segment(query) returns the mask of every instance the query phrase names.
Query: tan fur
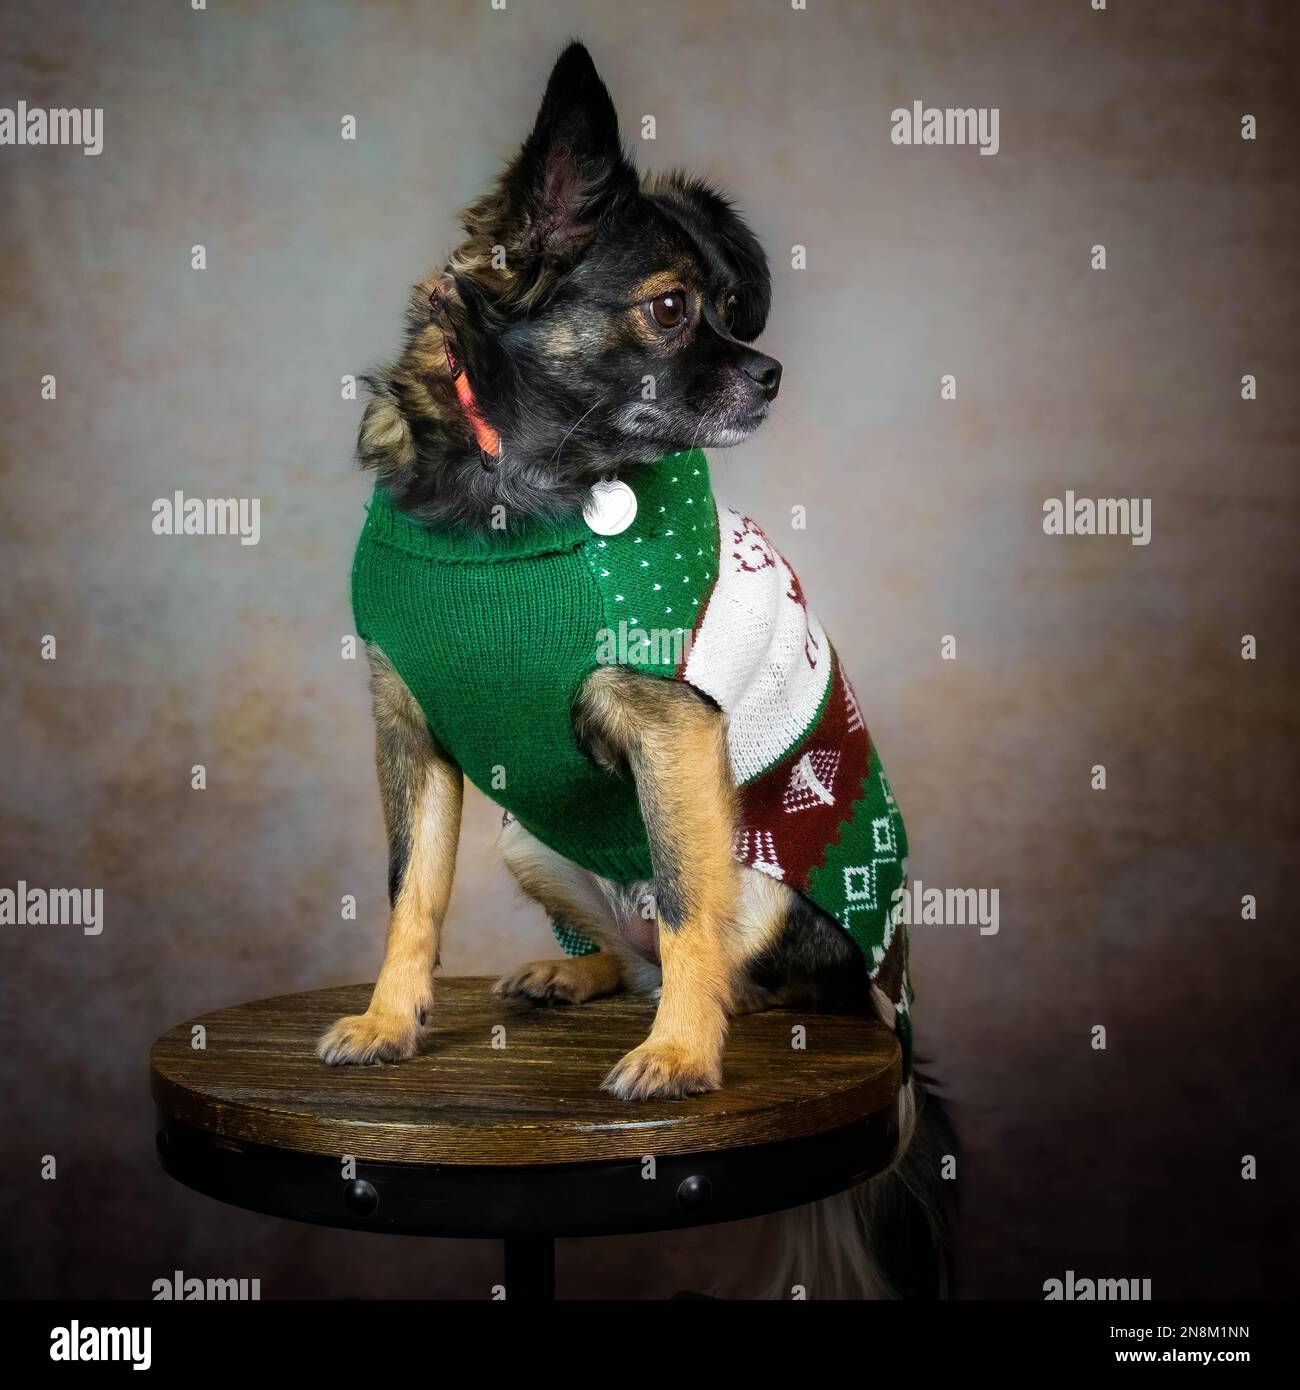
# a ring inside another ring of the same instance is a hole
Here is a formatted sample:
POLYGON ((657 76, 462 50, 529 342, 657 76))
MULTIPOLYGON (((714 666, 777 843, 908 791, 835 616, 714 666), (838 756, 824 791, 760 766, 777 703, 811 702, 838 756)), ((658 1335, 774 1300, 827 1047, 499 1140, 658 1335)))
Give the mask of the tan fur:
MULTIPOLYGON (((358 439, 358 461, 390 480, 411 472, 417 458, 409 421, 457 421, 462 415, 446 356, 446 343, 455 344, 457 326, 464 312, 456 280, 472 281, 487 300, 500 305, 511 303, 527 311, 553 289, 559 263, 535 274, 522 293, 516 267, 522 242, 532 234, 522 209, 511 206, 504 175, 493 189, 466 208, 460 216, 467 238, 451 251, 445 266, 434 270, 412 288, 407 315, 408 333, 406 346, 399 360, 374 376, 374 394, 365 411, 358 439), (436 310, 430 302, 435 290, 441 298, 436 310), (504 245, 505 257, 496 253, 504 245)), ((562 337, 557 349, 567 350, 562 337)))
POLYGON ((551 918, 560 917, 595 940, 601 953, 618 961, 622 985, 639 993, 657 992, 662 981, 658 967, 645 960, 626 939, 623 931, 626 909, 651 891, 648 884, 628 889, 604 880, 544 845, 513 819, 504 827, 497 846, 521 890, 539 904, 551 918))
POLYGON ((616 668, 602 668, 588 679, 578 699, 578 725, 600 745, 604 757, 626 762, 634 776, 655 864, 663 995, 648 1039, 620 1061, 605 1080, 605 1087, 623 1098, 675 1097, 716 1088, 722 1081, 722 1056, 736 960, 735 925, 740 879, 733 853, 735 801, 722 716, 685 687, 616 668))
POLYGON ((512 819, 502 832, 498 844, 502 857, 521 890, 543 907, 549 918, 560 918, 601 942, 611 928, 609 905, 602 893, 596 878, 531 836, 518 821, 512 819))
POLYGON ((390 471, 407 471, 415 463, 415 449, 409 425, 397 402, 389 396, 375 396, 367 403, 358 436, 358 454, 363 461, 369 461, 369 466, 383 466, 390 471))
POLYGON ((790 914, 795 893, 789 886, 760 871, 755 870, 742 874, 740 903, 737 918, 737 944, 741 960, 749 960, 775 944, 790 914))
MULTIPOLYGON (((624 986, 641 994, 658 994, 663 980, 658 964, 646 959, 629 938, 634 934, 628 919, 643 916, 645 899, 653 900, 653 883, 622 885, 601 878, 548 848, 512 819, 503 832, 498 846, 519 887, 552 917, 559 916, 592 938, 603 953, 617 957, 624 986)), ((777 995, 753 983, 742 965, 776 939, 790 910, 791 889, 760 871, 741 865, 735 941, 741 966, 732 972, 732 1013, 756 1012, 778 1003, 777 995)))
POLYGON ((416 463, 416 451, 409 421, 455 421, 461 417, 454 384, 447 364, 442 323, 433 322, 429 295, 444 282, 439 271, 412 288, 407 316, 409 328, 407 342, 400 359, 376 375, 372 383, 373 394, 365 410, 358 436, 358 462, 390 479, 410 473, 416 463))
POLYGON ((674 342, 666 341, 662 330, 651 323, 642 307, 648 301, 673 291, 681 291, 686 297, 690 318, 697 319, 700 313, 701 295, 694 283, 699 272, 680 266, 647 277, 632 289, 630 297, 633 307, 624 315, 614 320, 607 335, 607 345, 613 346, 630 332, 636 340, 657 353, 666 354, 681 350, 687 339, 681 338, 674 342))
MULTIPOLYGON (((521 289, 515 266, 522 257, 550 244, 555 230, 547 209, 518 207, 510 194, 510 169, 499 178, 495 187, 469 205, 460 217, 468 237, 452 252, 448 265, 458 276, 474 280, 485 293, 497 301, 514 300, 521 308, 530 309, 547 297, 577 245, 593 234, 594 226, 566 225, 562 245, 554 248, 558 254, 546 258, 539 272, 521 289), (505 246, 506 256, 496 256, 496 247, 505 246)), ((577 160, 556 150, 547 171, 548 192, 556 203, 578 206, 584 198, 584 180, 577 160)))
POLYGON ((586 350, 589 345, 588 341, 579 334, 574 324, 566 321, 559 321, 551 325, 547 331, 546 340, 547 350, 552 357, 558 359, 576 356, 586 350))
POLYGON ((332 1064, 399 1060, 413 1054, 432 999, 432 975, 438 959, 440 933, 451 890, 462 806, 463 780, 459 769, 436 746, 414 697, 385 657, 371 648, 372 693, 377 732, 377 762, 382 801, 390 835, 403 834, 409 850, 400 888, 391 906, 384 962, 366 1014, 340 1018, 318 1043, 318 1055, 332 1064))
POLYGON ((619 992, 624 988, 623 970, 616 954, 602 951, 585 956, 533 962, 525 965, 511 975, 498 982, 496 992, 504 997, 525 997, 535 1002, 577 1004, 619 992))
POLYGON ((686 263, 682 263, 671 268, 655 272, 637 283, 631 290, 630 299, 633 303, 642 303, 677 290, 684 291, 691 299, 698 299, 698 292, 691 287, 699 272, 686 263))
POLYGON ((646 171, 641 175, 640 186, 643 192, 652 195, 670 194, 690 179, 690 175, 683 169, 669 169, 671 170, 646 171))

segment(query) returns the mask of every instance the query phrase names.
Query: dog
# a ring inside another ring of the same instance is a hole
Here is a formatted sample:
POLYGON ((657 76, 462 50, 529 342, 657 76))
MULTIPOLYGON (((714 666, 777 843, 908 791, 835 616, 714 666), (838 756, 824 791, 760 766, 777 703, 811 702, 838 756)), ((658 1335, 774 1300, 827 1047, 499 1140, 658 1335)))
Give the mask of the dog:
MULTIPOLYGON (((899 1155, 891 1172, 854 1195, 804 1210, 804 1243, 840 1251, 824 1292, 939 1295, 948 1279, 948 1184, 939 1181, 939 1156, 956 1150, 946 1111, 913 1070, 905 927, 892 907, 906 881, 906 833, 853 692, 791 569, 755 521, 714 499, 703 448, 738 445, 763 423, 780 388, 781 363, 750 346, 768 319, 771 279, 760 243, 732 203, 711 185, 680 172, 641 179, 621 146, 615 109, 586 49, 574 42, 555 62, 534 128, 493 189, 462 214, 466 236, 445 265, 413 290, 403 355, 370 377, 357 454, 377 483, 352 571, 353 610, 370 659, 380 792, 388 834, 391 913, 383 965, 366 1014, 339 1019, 320 1041, 318 1054, 331 1065, 398 1061, 414 1054, 432 1003, 432 978, 452 880, 466 776, 505 808, 501 850, 520 888, 546 911, 568 955, 522 966, 497 986, 506 998, 569 1006, 629 988, 658 996, 650 1036, 614 1066, 603 1086, 624 1100, 679 1099, 721 1086, 728 1019, 738 1012, 781 1005, 873 1013, 894 1028, 903 1051, 899 1155)), ((806 1255, 794 1239, 784 1277, 807 1284, 806 1255)))

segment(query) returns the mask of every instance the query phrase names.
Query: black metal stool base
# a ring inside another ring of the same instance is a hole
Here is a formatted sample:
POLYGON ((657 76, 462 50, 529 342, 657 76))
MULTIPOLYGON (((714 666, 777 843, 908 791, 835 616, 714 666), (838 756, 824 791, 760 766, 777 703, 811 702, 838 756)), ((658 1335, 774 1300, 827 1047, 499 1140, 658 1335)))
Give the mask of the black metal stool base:
POLYGON ((157 1144, 161 1164, 175 1179, 206 1195, 244 1208, 301 1221, 389 1233, 552 1242, 557 1237, 622 1234, 679 1228, 747 1218, 813 1202, 862 1182, 886 1166, 898 1140, 893 1113, 816 1136, 755 1147, 657 1159, 654 1180, 648 1180, 642 1162, 554 1165, 534 1168, 356 1162, 351 1180, 341 1178, 338 1158, 230 1140, 172 1119, 161 1124, 157 1144))

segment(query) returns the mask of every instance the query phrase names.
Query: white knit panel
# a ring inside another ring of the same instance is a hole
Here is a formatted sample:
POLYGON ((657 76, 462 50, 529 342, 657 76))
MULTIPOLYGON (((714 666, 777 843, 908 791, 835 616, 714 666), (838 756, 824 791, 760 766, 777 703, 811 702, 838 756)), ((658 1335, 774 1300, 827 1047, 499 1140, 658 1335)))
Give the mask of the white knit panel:
POLYGON ((683 674, 685 680, 714 699, 729 717, 729 750, 736 784, 745 783, 793 747, 813 722, 831 679, 831 654, 823 628, 797 597, 801 593, 792 571, 758 526, 735 509, 718 502, 719 553, 717 582, 697 627, 683 674))

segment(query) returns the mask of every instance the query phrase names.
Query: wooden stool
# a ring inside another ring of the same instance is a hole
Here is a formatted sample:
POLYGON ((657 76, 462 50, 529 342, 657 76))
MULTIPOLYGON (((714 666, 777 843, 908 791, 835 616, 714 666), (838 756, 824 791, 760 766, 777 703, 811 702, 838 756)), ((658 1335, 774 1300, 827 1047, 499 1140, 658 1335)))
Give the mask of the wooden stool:
POLYGON ((214 1012, 165 1032, 151 1050, 151 1086, 160 1116, 158 1151, 166 1172, 200 1193, 252 1210, 326 1225, 404 1234, 505 1239, 505 1289, 510 1298, 554 1298, 554 1238, 671 1229, 755 1216, 814 1201, 865 1181, 888 1165, 897 1143, 898 1046, 887 1028, 864 1018, 779 1010, 737 1018, 727 1043, 724 1089, 682 1101, 623 1102, 598 1089, 610 1066, 647 1036, 654 1001, 628 995, 552 1010, 499 999, 486 978, 441 978, 436 981, 431 1027, 418 1056, 393 1066, 330 1068, 315 1058, 316 1040, 341 1015, 365 1012, 372 986, 358 985, 265 999, 214 1012))

